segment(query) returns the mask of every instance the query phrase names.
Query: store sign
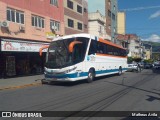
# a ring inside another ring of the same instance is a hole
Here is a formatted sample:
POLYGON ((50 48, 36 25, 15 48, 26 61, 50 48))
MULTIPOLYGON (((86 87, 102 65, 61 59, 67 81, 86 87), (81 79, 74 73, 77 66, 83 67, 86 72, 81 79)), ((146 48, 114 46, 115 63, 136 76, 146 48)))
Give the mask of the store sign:
MULTIPOLYGON (((33 42, 25 41, 20 41, 16 40, 18 41, 15 40, 15 41, 7 39, 2 39, 1 44, 1 51, 14 51, 19 52, 17 51, 22 52, 39 52, 39 49, 44 46, 50 44, 48 43, 33 42)), ((46 52, 47 50, 48 49, 44 49, 43 52, 46 52)))
POLYGON ((56 34, 51 32, 46 32, 46 38, 51 39, 55 38, 56 36, 56 34))

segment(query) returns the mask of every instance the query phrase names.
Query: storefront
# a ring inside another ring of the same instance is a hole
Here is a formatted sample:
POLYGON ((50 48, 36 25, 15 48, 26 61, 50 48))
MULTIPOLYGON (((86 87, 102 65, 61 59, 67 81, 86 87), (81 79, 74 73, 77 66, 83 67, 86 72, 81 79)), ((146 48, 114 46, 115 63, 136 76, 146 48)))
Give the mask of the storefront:
POLYGON ((39 50, 42 46, 50 44, 48 43, 40 42, 36 42, 20 40, 7 39, 1 38, 0 47, 1 45, 0 58, 0 78, 5 77, 20 76, 25 75, 38 74, 43 73, 43 71, 45 60, 45 56, 46 50, 43 51, 44 53, 40 58, 39 54, 39 50))

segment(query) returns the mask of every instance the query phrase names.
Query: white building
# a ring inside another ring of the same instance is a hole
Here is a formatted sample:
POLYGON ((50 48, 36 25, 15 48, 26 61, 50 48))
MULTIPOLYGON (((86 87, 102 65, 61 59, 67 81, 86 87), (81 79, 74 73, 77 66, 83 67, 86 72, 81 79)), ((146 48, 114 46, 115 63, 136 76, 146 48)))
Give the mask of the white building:
POLYGON ((118 34, 116 38, 118 43, 120 43, 118 44, 129 50, 129 52, 128 57, 137 58, 143 58, 143 49, 141 45, 141 41, 137 35, 133 34, 129 34, 121 35, 123 34, 118 34))
POLYGON ((88 30, 90 34, 98 36, 103 38, 104 39, 111 40, 111 36, 107 35, 106 32, 106 17, 104 16, 97 10, 97 12, 91 13, 90 12, 88 17, 89 21, 88 20, 89 29, 88 30))
POLYGON ((142 53, 141 42, 138 36, 133 34, 130 34, 129 40, 129 44, 128 49, 129 47, 129 52, 128 56, 130 57, 137 58, 141 58, 142 57, 142 53))

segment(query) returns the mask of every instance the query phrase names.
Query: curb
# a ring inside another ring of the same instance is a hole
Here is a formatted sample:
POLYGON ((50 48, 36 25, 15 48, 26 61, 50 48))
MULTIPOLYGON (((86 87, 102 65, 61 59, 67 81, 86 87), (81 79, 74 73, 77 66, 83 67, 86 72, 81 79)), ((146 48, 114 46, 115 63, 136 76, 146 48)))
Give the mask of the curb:
POLYGON ((0 91, 4 90, 17 89, 24 88, 32 86, 39 86, 43 84, 41 83, 34 83, 30 84, 27 84, 18 86, 14 86, 4 87, 0 88, 0 91))

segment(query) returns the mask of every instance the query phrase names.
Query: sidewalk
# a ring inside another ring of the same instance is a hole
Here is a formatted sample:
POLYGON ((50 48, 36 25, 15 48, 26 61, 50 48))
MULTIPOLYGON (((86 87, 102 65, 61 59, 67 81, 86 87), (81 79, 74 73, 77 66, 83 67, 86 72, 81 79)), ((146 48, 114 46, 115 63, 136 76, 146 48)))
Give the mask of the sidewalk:
POLYGON ((44 75, 35 75, 33 76, 18 77, 13 78, 1 79, 0 80, 0 90, 10 89, 19 88, 28 87, 26 86, 40 85, 41 83, 41 79, 45 78, 44 77, 44 75))

